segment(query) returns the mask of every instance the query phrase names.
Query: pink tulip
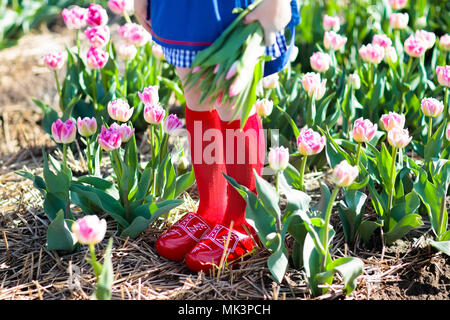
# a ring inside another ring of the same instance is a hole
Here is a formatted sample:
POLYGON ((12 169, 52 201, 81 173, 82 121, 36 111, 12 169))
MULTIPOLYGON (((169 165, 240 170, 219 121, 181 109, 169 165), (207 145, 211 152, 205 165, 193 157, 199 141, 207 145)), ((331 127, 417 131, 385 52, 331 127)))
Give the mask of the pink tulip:
POLYGON ((155 57, 156 59, 161 60, 165 60, 165 57, 161 46, 156 44, 153 44, 152 47, 152 53, 155 57))
POLYGON ((98 142, 102 149, 106 151, 111 151, 120 148, 120 147, 122 143, 122 133, 117 128, 111 127, 107 129, 107 128, 102 125, 100 133, 98 137, 98 142))
POLYGON ((325 79, 321 81, 320 75, 319 74, 310 72, 305 74, 302 79, 302 85, 304 89, 308 92, 308 96, 311 97, 314 95, 314 99, 319 100, 323 97, 326 91, 326 82, 327 80, 325 79))
POLYGON ((359 49, 359 53, 363 61, 377 65, 378 64, 383 60, 385 52, 383 47, 380 46, 376 44, 375 45, 369 44, 368 45, 364 45, 359 49))
POLYGON ((446 138, 449 142, 450 140, 450 123, 448 123, 446 129, 446 138))
POLYGON ((262 78, 262 82, 263 88, 268 89, 274 89, 277 85, 279 81, 279 77, 278 73, 273 73, 275 74, 272 74, 262 78))
POLYGON ((359 89, 361 85, 361 81, 359 76, 356 72, 354 73, 349 75, 348 82, 355 90, 357 90, 359 89))
POLYGON ((444 34, 446 35, 441 36, 439 42, 439 47, 444 51, 450 51, 450 35, 448 34, 444 34))
POLYGON ((62 120, 58 119, 51 125, 52 136, 56 143, 68 144, 72 143, 75 139, 77 130, 75 121, 73 119, 69 119, 64 122, 62 120))
POLYGON ((200 66, 196 66, 192 68, 192 72, 193 74, 197 73, 201 71, 201 67, 200 66))
POLYGON ((158 104, 159 101, 158 86, 147 86, 142 92, 138 92, 138 95, 141 101, 146 105, 154 105, 158 104))
POLYGON ((421 102, 421 109, 425 116, 432 117, 438 117, 442 112, 444 108, 444 103, 434 98, 423 98, 421 102))
POLYGON ((408 129, 394 128, 388 132, 388 141, 390 145, 396 148, 400 149, 405 147, 411 142, 412 138, 409 134, 408 129))
POLYGON ((108 2, 108 6, 109 8, 113 13, 121 15, 128 14, 128 15, 132 13, 134 9, 134 5, 133 0, 109 0, 108 2))
POLYGON ((335 184, 340 187, 347 187, 349 186, 355 181, 359 174, 359 168, 356 166, 352 166, 345 160, 344 160, 338 164, 333 170, 333 174, 332 174, 335 184))
POLYGON ((283 147, 277 147, 275 148, 271 148, 268 155, 268 160, 270 168, 277 172, 285 170, 289 163, 289 152, 287 148, 283 147))
POLYGON ((165 114, 165 110, 158 104, 153 104, 155 105, 146 105, 144 109, 144 118, 146 122, 150 124, 157 125, 161 123, 164 119, 165 114))
POLYGON ((320 153, 323 149, 325 145, 326 139, 317 132, 316 132, 311 129, 305 127, 301 129, 301 130, 297 139, 297 149, 299 153, 305 156, 314 155, 320 153))
POLYGON ((231 79, 233 77, 237 74, 237 69, 238 61, 234 61, 233 63, 228 70, 226 75, 225 78, 227 80, 231 79))
POLYGON ((387 114, 382 115, 381 119, 380 120, 381 127, 386 131, 390 131, 394 128, 398 128, 402 129, 404 127, 405 123, 405 118, 404 114, 398 114, 394 112, 390 112, 387 114))
POLYGON ((100 5, 99 4, 91 3, 88 9, 87 20, 87 24, 94 27, 106 25, 108 21, 108 16, 106 10, 100 5))
POLYGON ((319 72, 325 72, 328 70, 331 63, 331 58, 328 54, 320 52, 316 52, 310 57, 310 61, 311 67, 314 71, 319 72))
POLYGON ((171 135, 175 134, 179 128, 180 129, 183 125, 182 123, 175 114, 170 114, 164 121, 163 126, 163 130, 166 134, 171 135))
POLYGON ((323 26, 325 31, 328 31, 332 30, 336 32, 339 30, 340 26, 340 21, 339 17, 335 16, 336 17, 325 15, 324 14, 323 21, 323 26))
POLYGON ((120 57, 125 60, 131 60, 136 56, 137 52, 137 48, 132 44, 130 44, 126 43, 119 46, 117 52, 120 57))
POLYGON ((120 125, 114 122, 115 123, 111 124, 110 128, 114 128, 112 129, 115 130, 119 131, 121 135, 122 143, 127 142, 131 139, 135 131, 134 127, 133 130, 131 127, 124 123, 120 125))
POLYGON ((100 48, 96 47, 90 47, 87 53, 86 60, 86 65, 91 69, 99 69, 103 68, 106 64, 109 58, 109 54, 100 48))
POLYGON ((88 10, 89 9, 78 7, 80 6, 74 6, 68 9, 66 8, 63 9, 61 14, 64 21, 68 29, 80 29, 85 27, 87 22, 88 10))
POLYGON ((65 62, 66 56, 65 54, 61 52, 56 52, 58 53, 48 53, 44 55, 44 62, 47 67, 54 70, 61 69, 65 62))
POLYGON ((122 99, 117 99, 109 102, 107 107, 108 113, 112 119, 118 121, 123 122, 127 122, 131 117, 133 113, 134 109, 135 108, 130 108, 128 102, 122 99))
POLYGON ((84 137, 88 137, 92 135, 96 132, 97 128, 97 122, 95 118, 95 117, 90 118, 88 117, 83 117, 85 118, 78 117, 77 121, 78 131, 80 135, 84 137))
POLYGON ((397 53, 394 47, 389 47, 385 49, 384 61, 389 64, 393 64, 397 62, 398 58, 398 57, 397 53))
POLYGON ((448 87, 450 87, 450 65, 445 65, 447 66, 438 66, 436 67, 436 71, 438 82, 441 86, 448 87))
POLYGON ((73 223, 71 229, 80 244, 89 245, 94 245, 102 241, 106 233, 106 229, 107 225, 104 219, 100 220, 97 215, 88 215, 78 220, 73 223))
POLYGON ((344 47, 347 41, 347 37, 341 36, 333 31, 326 31, 324 35, 324 46, 327 50, 331 49, 335 51, 341 51, 344 47))
POLYGON ((240 94, 244 88, 246 84, 243 77, 239 76, 236 76, 230 86, 228 94, 230 98, 236 96, 240 94))
POLYGON ((89 27, 86 29, 85 33, 92 47, 105 47, 110 39, 110 31, 108 26, 99 26, 97 27, 89 27))
POLYGON ((429 49, 433 47, 435 43, 436 39, 436 35, 432 32, 430 32, 423 30, 417 30, 415 33, 415 38, 418 39, 422 40, 426 45, 426 48, 429 49))
POLYGON ((392 41, 390 38, 383 34, 377 34, 375 35, 374 36, 372 42, 373 45, 378 45, 383 48, 385 49, 392 46, 392 41))
POLYGON ((135 23, 128 23, 118 28, 118 31, 121 36, 128 42, 137 46, 138 47, 140 47, 144 45, 150 40, 150 36, 148 32, 140 25, 135 23))
POLYGON ((407 0, 390 0, 390 4, 392 8, 396 10, 400 10, 404 8, 406 6, 407 0))
POLYGON ((422 40, 421 38, 417 38, 413 35, 411 35, 405 40, 404 47, 405 52, 412 57, 419 57, 425 54, 425 52, 427 49, 427 43, 422 40))
POLYGON ((367 119, 360 118, 356 120, 355 119, 353 130, 353 138, 356 142, 361 143, 366 142, 366 143, 372 140, 375 135, 377 131, 377 125, 372 123, 371 121, 367 119))
POLYGON ((407 27, 409 19, 409 15, 406 13, 393 13, 389 18, 391 28, 394 29, 404 29, 407 27))
POLYGON ((265 98, 264 99, 260 99, 256 101, 255 105, 256 111, 259 116, 264 118, 270 115, 272 111, 273 107, 273 101, 272 101, 265 98))

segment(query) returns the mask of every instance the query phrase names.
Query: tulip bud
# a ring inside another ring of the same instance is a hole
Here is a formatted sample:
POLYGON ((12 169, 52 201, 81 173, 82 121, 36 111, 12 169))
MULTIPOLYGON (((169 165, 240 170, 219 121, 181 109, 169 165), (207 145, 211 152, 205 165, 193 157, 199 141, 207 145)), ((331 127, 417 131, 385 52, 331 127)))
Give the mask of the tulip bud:
POLYGON ((450 87, 450 65, 445 65, 447 66, 438 66, 436 67, 436 71, 438 82, 441 86, 448 87, 450 87))
POLYGON ((278 73, 275 73, 262 78, 262 82, 263 88, 268 89, 274 89, 277 85, 279 80, 279 76, 278 73))
POLYGON ((163 50, 161 46, 156 44, 153 44, 152 47, 152 53, 155 57, 156 59, 161 60, 165 60, 165 58, 163 50))
POLYGON ((427 50, 427 43, 425 42, 420 38, 418 38, 413 35, 411 35, 405 40, 404 45, 404 49, 407 54, 412 57, 420 57, 424 55, 426 50, 427 50))
POLYGON ((402 129, 404 127, 405 123, 405 118, 404 114, 398 114, 394 112, 389 112, 389 114, 385 114, 381 116, 380 122, 381 126, 385 131, 389 131, 393 129, 394 128, 398 128, 402 129))
POLYGON ((140 99, 146 106, 149 105, 155 105, 159 103, 159 95, 158 93, 159 87, 155 85, 156 86, 149 86, 145 88, 142 92, 138 92, 138 95, 140 99))
POLYGON ((151 38, 149 33, 140 25, 135 23, 128 23, 118 28, 118 31, 121 36, 128 42, 137 46, 138 47, 140 47, 146 44, 150 39, 151 38))
POLYGON ((438 117, 442 112, 444 108, 444 103, 434 98, 423 98, 421 102, 421 109, 425 116, 432 117, 438 117))
POLYGON ((405 147, 409 144, 412 139, 409 135, 408 129, 394 128, 388 132, 388 141, 390 145, 396 148, 400 149, 405 147))
POLYGON ((110 39, 110 34, 109 27, 107 26, 100 26, 96 27, 90 27, 86 29, 85 33, 92 47, 105 47, 110 39))
POLYGON ((356 120, 355 119, 353 130, 353 138, 355 141, 360 143, 367 142, 371 141, 377 131, 377 125, 372 123, 371 121, 367 119, 360 118, 356 120))
POLYGON ((432 32, 430 32, 423 30, 417 30, 415 33, 415 38, 420 40, 424 42, 427 49, 429 49, 433 47, 435 43, 436 39, 436 35, 432 32))
POLYGON ((81 29, 85 27, 87 22, 87 19, 88 11, 86 8, 82 8, 78 6, 74 6, 69 9, 65 8, 64 8, 61 13, 63 19, 68 29, 81 29))
POLYGON ((54 70, 61 69, 65 62, 65 58, 66 58, 65 54, 61 52, 56 52, 58 53, 48 53, 44 55, 44 62, 47 67, 54 70))
POLYGON ((311 67, 314 71, 319 72, 325 72, 328 70, 331 63, 331 58, 328 54, 320 52, 316 52, 310 57, 310 61, 311 67))
POLYGON ((327 50, 332 49, 335 51, 340 51, 344 48, 346 43, 347 43, 347 38, 336 33, 337 32, 331 31, 326 31, 324 35, 324 46, 327 50))
POLYGON ((397 62, 398 58, 397 53, 394 47, 389 47, 385 49, 385 54, 384 58, 385 62, 389 64, 393 64, 397 62))
POLYGON ((155 125, 160 124, 164 119, 165 114, 165 110, 158 104, 154 104, 156 105, 146 105, 144 109, 144 118, 147 123, 155 125))
POLYGON ((356 166, 352 166, 345 160, 341 162, 334 168, 333 173, 333 179, 336 185, 340 187, 347 187, 349 186, 355 181, 359 174, 359 168, 356 166))
POLYGON ((116 14, 122 15, 126 14, 130 15, 134 10, 134 4, 133 0, 109 0, 108 2, 108 6, 111 11, 116 14))
POLYGON ((127 122, 131 117, 133 113, 134 109, 135 108, 130 108, 129 103, 122 99, 117 99, 109 102, 107 107, 108 113, 112 119, 118 121, 123 122, 127 122))
POLYGON ((234 61, 232 65, 230 67, 225 77, 225 80, 228 80, 235 76, 237 72, 237 69, 238 61, 234 61))
POLYGON ((73 119, 69 119, 64 122, 59 119, 58 119, 51 125, 52 136, 57 143, 68 144, 72 143, 75 139, 77 130, 75 121, 73 119))
POLYGON ((390 0, 390 4, 393 9, 396 10, 400 10, 404 8, 406 6, 407 0, 390 0))
POLYGON ((273 101, 266 99, 261 99, 256 101, 255 106, 257 113, 259 116, 264 118, 270 115, 272 111, 273 107, 273 101))
POLYGON ((404 29, 407 27, 409 19, 409 15, 406 13, 393 13, 389 18, 391 28, 394 29, 404 29))
POLYGON ((316 100, 320 100, 324 95, 326 91, 326 82, 327 80, 325 79, 321 81, 320 75, 319 74, 310 72, 305 74, 302 79, 302 85, 304 89, 308 92, 308 97, 312 97, 314 93, 314 99, 316 100))
POLYGON ((118 127, 111 127, 107 129, 107 128, 102 125, 100 133, 98 137, 98 142, 102 149, 106 151, 111 151, 120 148, 120 147, 122 143, 122 133, 116 128, 118 127))
POLYGON ((336 32, 339 30, 340 26, 340 20, 338 16, 333 17, 333 16, 324 15, 323 20, 323 27, 325 31, 329 31, 332 30, 336 32))
POLYGON ((137 49, 134 45, 130 44, 123 44, 119 46, 117 52, 120 57, 125 60, 131 60, 135 57, 137 53, 137 49))
POLYGON ((383 59, 385 53, 384 48, 376 44, 375 45, 369 44, 368 45, 364 45, 359 49, 359 53, 363 61, 371 63, 376 65, 380 63, 383 59))
POLYGON ((80 244, 89 245, 94 245, 102 241, 106 233, 106 222, 104 219, 100 220, 97 215, 88 215, 78 220, 73 223, 71 229, 80 244))
POLYGON ((373 45, 378 45, 383 48, 385 49, 391 47, 392 45, 392 41, 390 38, 383 34, 378 34, 374 35, 372 42, 373 45))
POLYGON ((326 139, 317 132, 316 132, 311 129, 305 127, 301 129, 301 130, 297 139, 297 149, 299 153, 305 156, 315 155, 321 152, 325 146, 326 139))
POLYGON ((356 72, 354 73, 349 75, 348 81, 351 86, 353 86, 354 89, 357 90, 359 89, 361 85, 361 81, 359 76, 356 72))
POLYGON ((171 135, 175 134, 177 130, 181 128, 183 125, 182 123, 175 114, 170 114, 164 121, 163 126, 163 130, 166 134, 171 135))
POLYGON ((90 48, 87 53, 86 61, 86 65, 91 69, 99 69, 103 68, 106 64, 109 58, 109 54, 101 49, 102 48, 94 47, 90 47, 90 48))
POLYGON ((442 50, 447 52, 450 51, 450 35, 448 34, 444 34, 446 35, 441 36, 439 42, 439 46, 442 50))
POLYGON ((289 163, 289 152, 287 148, 283 147, 277 147, 275 148, 271 148, 268 157, 269 164, 270 168, 277 172, 285 170, 289 163))
POLYGON ((79 117, 78 117, 77 121, 78 131, 80 135, 84 137, 88 137, 92 135, 96 132, 97 128, 97 123, 95 117, 90 118, 88 117, 84 117, 83 119, 79 117))
POLYGON ((93 3, 91 3, 88 9, 87 18, 87 24, 94 27, 106 25, 108 21, 108 16, 106 11, 101 5, 93 3))
POLYGON ((121 135, 122 143, 127 142, 130 140, 133 135, 135 131, 134 127, 133 130, 131 127, 124 123, 120 125, 116 123, 114 123, 109 127, 112 128, 118 131, 121 135))

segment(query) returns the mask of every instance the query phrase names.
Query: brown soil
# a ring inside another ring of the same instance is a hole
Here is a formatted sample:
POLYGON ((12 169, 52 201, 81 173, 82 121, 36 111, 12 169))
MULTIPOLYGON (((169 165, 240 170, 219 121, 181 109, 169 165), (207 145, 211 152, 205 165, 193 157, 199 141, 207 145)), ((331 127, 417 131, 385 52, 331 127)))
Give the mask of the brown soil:
MULTIPOLYGON (((34 173, 42 173, 42 146, 46 146, 46 152, 55 154, 55 148, 40 126, 41 112, 29 98, 35 97, 51 105, 56 105, 57 100, 53 74, 42 65, 41 56, 48 51, 63 49, 73 38, 72 33, 66 30, 55 32, 46 31, 28 35, 22 38, 17 46, 0 51, 0 275, 0 299, 88 299, 93 292, 95 281, 90 266, 84 259, 88 253, 84 247, 79 253, 67 254, 45 251, 45 233, 49 222, 42 209, 42 198, 31 182, 15 174, 14 170, 29 169, 34 173)), ((113 262, 115 273, 112 299, 311 299, 303 271, 289 269, 282 284, 278 285, 272 280, 266 265, 267 251, 260 249, 246 261, 238 263, 233 270, 224 270, 221 274, 209 275, 191 273, 183 264, 168 261, 158 256, 154 248, 154 243, 158 235, 164 231, 170 221, 195 208, 197 196, 194 186, 185 196, 185 204, 172 213, 171 219, 161 221, 134 240, 117 237, 115 223, 108 220, 108 236, 114 236, 113 262)), ((315 299, 394 300, 436 299, 445 300, 450 299, 450 258, 435 251, 414 238, 394 244, 383 255, 377 246, 366 248, 358 245, 354 248, 346 247, 338 219, 333 219, 336 230, 332 253, 334 257, 349 255, 360 257, 365 262, 364 273, 358 280, 358 286, 351 296, 345 298, 340 281, 335 281, 327 294, 315 299)), ((309 176, 314 200, 318 200, 317 177, 309 176)), ((71 158, 69 162, 73 169, 83 170, 80 163, 71 158)), ((105 241, 97 247, 100 256, 105 247, 105 241)))

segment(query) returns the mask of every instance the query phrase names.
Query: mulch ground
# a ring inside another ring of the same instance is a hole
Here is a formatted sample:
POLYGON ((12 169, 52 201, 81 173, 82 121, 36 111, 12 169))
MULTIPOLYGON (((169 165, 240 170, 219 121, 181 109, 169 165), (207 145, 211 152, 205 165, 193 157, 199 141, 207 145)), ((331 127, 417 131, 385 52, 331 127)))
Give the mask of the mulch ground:
MULTIPOLYGON (((49 222, 43 211, 41 194, 33 187, 32 182, 15 174, 15 170, 29 170, 37 175, 42 172, 42 146, 46 152, 58 157, 58 153, 49 137, 42 130, 40 124, 43 115, 30 99, 34 97, 56 106, 57 97, 52 73, 42 65, 41 56, 49 50, 62 50, 72 39, 72 34, 66 30, 49 31, 43 30, 20 39, 19 46, 0 51, 0 300, 40 299, 49 300, 79 300, 90 299, 95 287, 95 279, 91 267, 85 260, 89 253, 86 247, 82 247, 81 251, 70 254, 46 250, 46 232, 49 222)), ((116 223, 107 216, 108 228, 105 240, 97 246, 97 255, 101 257, 109 237, 114 237, 112 259, 115 276, 113 286, 113 299, 137 300, 152 299, 234 300, 239 299, 311 299, 304 272, 290 268, 280 286, 273 281, 266 264, 269 254, 264 248, 257 248, 254 253, 244 261, 235 263, 233 269, 225 268, 212 274, 192 273, 181 263, 171 262, 159 256, 153 247, 157 237, 172 223, 184 214, 195 209, 197 202, 196 189, 194 185, 183 197, 185 201, 183 205, 171 212, 170 216, 159 220, 136 239, 126 239, 118 236, 116 223)), ((364 274, 358 278, 358 286, 350 296, 346 297, 338 277, 326 295, 314 299, 352 299, 356 300, 379 299, 387 300, 432 299, 446 300, 450 298, 450 258, 431 249, 419 236, 430 229, 427 223, 417 232, 387 248, 384 253, 376 242, 370 247, 357 246, 350 248, 346 245, 337 214, 332 221, 336 231, 332 253, 334 258, 346 255, 358 256, 364 263, 364 274)), ((322 175, 312 174, 307 176, 310 195, 317 201, 319 195, 317 181, 322 175)), ((75 172, 86 170, 76 157, 69 158, 69 164, 75 172)), ((145 149, 145 142, 139 145, 145 149)))

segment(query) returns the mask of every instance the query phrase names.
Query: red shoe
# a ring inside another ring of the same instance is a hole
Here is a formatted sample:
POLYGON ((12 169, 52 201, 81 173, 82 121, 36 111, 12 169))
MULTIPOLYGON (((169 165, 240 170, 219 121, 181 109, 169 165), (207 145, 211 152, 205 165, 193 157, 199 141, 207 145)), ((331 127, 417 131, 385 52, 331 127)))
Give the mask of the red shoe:
POLYGON ((231 230, 224 226, 218 224, 205 236, 194 247, 185 257, 185 262, 188 268, 194 272, 198 272, 202 270, 205 272, 211 270, 214 266, 219 267, 220 264, 225 251, 225 246, 229 237, 227 249, 223 263, 233 261, 241 257, 252 250, 255 246, 255 240, 250 236, 234 230, 231 230))
POLYGON ((157 239, 155 246, 158 253, 162 256, 170 260, 177 261, 182 261, 187 253, 196 245, 205 234, 211 230, 211 226, 199 216, 192 213, 190 213, 178 221, 157 239))

